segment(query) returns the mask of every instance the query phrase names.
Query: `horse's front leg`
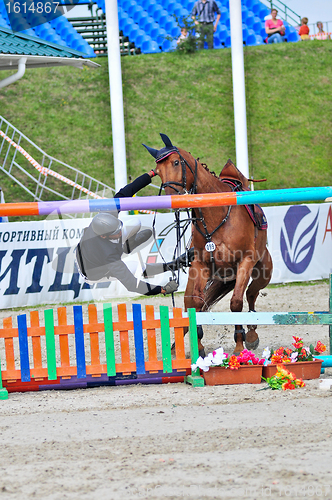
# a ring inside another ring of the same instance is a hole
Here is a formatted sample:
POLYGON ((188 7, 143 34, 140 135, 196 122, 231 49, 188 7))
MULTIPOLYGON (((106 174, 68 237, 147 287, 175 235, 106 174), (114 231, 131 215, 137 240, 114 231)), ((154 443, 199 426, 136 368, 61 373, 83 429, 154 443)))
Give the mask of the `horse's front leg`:
MULTIPOLYGON (((204 298, 204 290, 208 280, 210 276, 210 271, 206 264, 202 263, 198 261, 194 261, 191 266, 189 270, 188 284, 186 290, 184 300, 185 309, 186 311, 190 308, 194 308, 198 311, 201 311, 206 305, 204 298)), ((198 342, 199 356, 205 357, 204 347, 201 342, 203 335, 203 329, 201 325, 198 325, 197 330, 198 338, 198 342)))
MULTIPOLYGON (((246 256, 239 265, 236 276, 236 282, 233 294, 230 303, 230 308, 232 312, 242 312, 243 306, 243 299, 244 293, 248 284, 253 269, 254 263, 250 256, 246 256)), ((244 349, 244 344, 243 344, 246 339, 245 331, 242 325, 235 325, 235 329, 234 338, 236 345, 234 350, 234 354, 237 355, 244 349)), ((254 340, 258 340, 258 336, 256 332, 255 332, 257 338, 254 340)))

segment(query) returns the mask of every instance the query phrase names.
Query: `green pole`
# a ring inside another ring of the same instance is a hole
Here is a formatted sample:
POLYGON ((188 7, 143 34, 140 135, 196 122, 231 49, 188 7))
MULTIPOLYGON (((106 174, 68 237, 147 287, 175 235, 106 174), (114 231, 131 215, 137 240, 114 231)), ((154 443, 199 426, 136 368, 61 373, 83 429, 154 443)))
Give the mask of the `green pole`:
POLYGON ((0 359, 0 400, 7 400, 8 398, 8 393, 7 389, 3 388, 2 381, 1 364, 1 357, 0 359))
MULTIPOLYGON (((193 308, 188 309, 189 325, 190 348, 191 356, 191 362, 194 363, 196 362, 199 356, 198 343, 197 331, 196 314, 196 310, 193 308)), ((196 370, 192 370, 191 375, 185 377, 185 382, 192 385, 194 387, 200 387, 204 386, 204 379, 200 375, 200 371, 198 367, 196 370)))
POLYGON ((106 357, 107 370, 107 374, 109 377, 116 376, 115 350, 114 345, 114 334, 113 327, 112 308, 112 304, 108 304, 104 303, 103 306, 104 325, 105 335, 106 357))

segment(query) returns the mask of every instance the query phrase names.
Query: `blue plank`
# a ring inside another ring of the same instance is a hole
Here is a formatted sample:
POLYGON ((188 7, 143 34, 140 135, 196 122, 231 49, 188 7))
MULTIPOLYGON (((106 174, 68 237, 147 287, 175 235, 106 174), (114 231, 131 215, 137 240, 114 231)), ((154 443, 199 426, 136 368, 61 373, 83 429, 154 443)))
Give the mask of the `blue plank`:
POLYGON ((74 314, 75 341, 76 354, 77 372, 77 378, 86 378, 86 365, 84 343, 83 320, 83 315, 82 306, 73 306, 74 314))
POLYGON ((143 336, 142 319, 141 304, 133 304, 132 308, 133 312, 134 333, 135 347, 136 371, 137 374, 145 374, 145 368, 144 347, 143 336))
POLYGON ((27 382, 31 381, 30 373, 29 358, 28 344, 27 325, 26 314, 17 316, 18 328, 19 344, 20 356, 20 360, 21 378, 22 382, 27 382))

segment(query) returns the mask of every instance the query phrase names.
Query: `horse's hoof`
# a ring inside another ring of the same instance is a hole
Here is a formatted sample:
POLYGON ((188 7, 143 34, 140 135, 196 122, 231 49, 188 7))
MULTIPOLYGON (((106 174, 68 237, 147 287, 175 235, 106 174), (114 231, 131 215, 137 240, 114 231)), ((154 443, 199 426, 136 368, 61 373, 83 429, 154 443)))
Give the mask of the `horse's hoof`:
POLYGON ((246 348, 249 350, 256 350, 258 348, 259 344, 259 339, 257 336, 257 339, 255 341, 251 342, 246 341, 245 344, 246 348))
POLYGON ((200 357, 205 358, 205 352, 204 348, 200 350, 199 351, 199 356, 202 356, 200 357))

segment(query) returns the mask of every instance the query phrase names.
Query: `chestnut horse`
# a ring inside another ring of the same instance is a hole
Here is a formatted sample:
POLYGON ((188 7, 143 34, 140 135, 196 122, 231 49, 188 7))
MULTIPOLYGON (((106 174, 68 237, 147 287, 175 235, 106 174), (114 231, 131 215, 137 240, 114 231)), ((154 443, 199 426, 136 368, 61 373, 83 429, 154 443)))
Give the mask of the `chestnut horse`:
MULTIPOLYGON (((189 276, 184 298, 185 310, 193 307, 198 311, 206 311, 229 292, 233 290, 230 305, 231 312, 240 312, 243 308, 243 298, 245 290, 250 312, 254 310, 259 291, 266 287, 270 281, 272 272, 272 260, 266 245, 267 239, 266 230, 259 230, 254 224, 245 206, 237 205, 236 206, 192 209, 193 228, 192 241, 195 251, 195 258, 189 270, 189 276), (250 278, 251 282, 247 289, 250 278)), ((222 172, 227 179, 223 180, 211 172, 188 152, 174 146, 166 135, 160 134, 165 146, 159 150, 145 146, 156 161, 156 172, 160 177, 166 194, 209 193, 218 193, 234 191, 243 185, 246 190, 249 182, 229 160, 222 172)), ((247 334, 241 325, 236 325, 234 336, 236 344, 234 353, 242 352, 245 344, 248 349, 258 348, 259 339, 254 325, 248 325, 247 334)), ((204 356, 204 348, 201 342, 203 335, 203 328, 198 326, 198 342, 200 354, 204 356)))

